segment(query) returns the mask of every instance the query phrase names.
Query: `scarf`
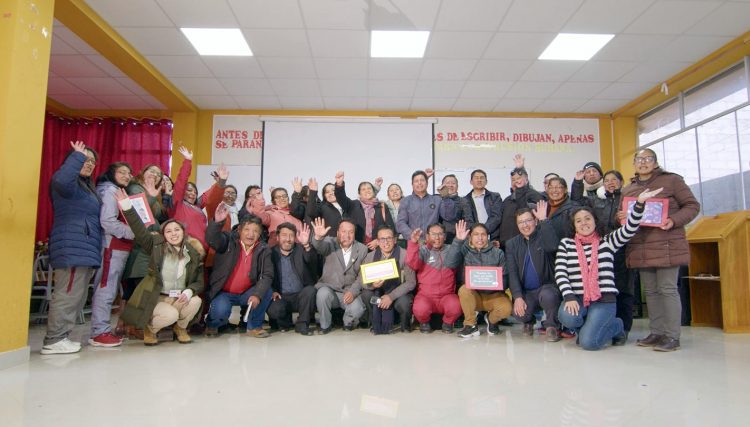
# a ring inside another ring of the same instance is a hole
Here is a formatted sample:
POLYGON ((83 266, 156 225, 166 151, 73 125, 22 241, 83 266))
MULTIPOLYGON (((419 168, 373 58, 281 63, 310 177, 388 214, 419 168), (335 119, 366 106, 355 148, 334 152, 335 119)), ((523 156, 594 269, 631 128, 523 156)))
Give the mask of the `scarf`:
POLYGON ((558 210, 561 205, 563 205, 568 198, 567 194, 566 196, 557 202, 553 202, 552 200, 548 200, 549 210, 548 216, 550 217, 558 210))
POLYGON ((584 307, 588 307, 593 302, 601 298, 601 294, 598 282, 598 254, 600 237, 596 231, 588 236, 581 236, 577 232, 574 239, 575 241, 577 255, 580 268, 584 291, 584 307), (591 245, 591 258, 590 263, 587 263, 583 244, 591 245))
POLYGON ((598 189, 603 186, 603 179, 600 179, 600 180, 593 184, 588 184, 585 180, 583 181, 584 187, 585 192, 587 193, 591 191, 594 191, 598 189))
MULTIPOLYGON (((372 304, 372 322, 373 333, 378 334, 388 334, 393 327, 394 321, 394 302, 388 310, 380 309, 376 304, 372 304)), ((401 272, 398 263, 400 256, 400 247, 396 245, 393 251, 388 258, 392 258, 396 260, 397 270, 399 274, 398 278, 386 280, 382 286, 374 291, 374 295, 380 297, 390 292, 401 284, 401 272)), ((377 248, 374 253, 373 262, 384 260, 381 249, 377 248)))
POLYGON ((360 198, 359 200, 361 205, 364 212, 365 220, 365 240, 369 243, 372 239, 372 232, 374 228, 375 220, 375 206, 378 202, 377 198, 370 199, 364 199, 360 198))

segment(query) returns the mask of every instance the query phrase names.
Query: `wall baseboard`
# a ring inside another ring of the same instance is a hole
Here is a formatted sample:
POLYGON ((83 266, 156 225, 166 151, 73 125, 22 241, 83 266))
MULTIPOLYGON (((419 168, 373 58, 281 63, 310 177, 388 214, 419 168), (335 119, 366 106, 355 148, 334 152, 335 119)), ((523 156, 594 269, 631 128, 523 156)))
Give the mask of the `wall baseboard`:
POLYGON ((1 370, 15 366, 28 362, 30 358, 30 347, 26 346, 18 349, 0 353, 0 370, 1 370))

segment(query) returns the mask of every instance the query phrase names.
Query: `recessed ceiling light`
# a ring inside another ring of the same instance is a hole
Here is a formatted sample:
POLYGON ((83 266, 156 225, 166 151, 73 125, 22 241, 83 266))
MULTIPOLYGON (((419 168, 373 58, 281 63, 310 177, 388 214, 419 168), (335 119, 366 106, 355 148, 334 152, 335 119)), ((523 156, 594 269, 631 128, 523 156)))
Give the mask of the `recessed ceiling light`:
POLYGON ((371 31, 371 51, 370 56, 374 58, 423 58, 430 31, 371 31))
POLYGON ((181 28, 181 30, 201 56, 252 56, 253 54, 242 33, 239 29, 227 28, 181 28))
POLYGON ((537 59, 543 60, 588 60, 592 57, 611 40, 615 36, 612 34, 586 34, 560 33, 555 38, 537 59))

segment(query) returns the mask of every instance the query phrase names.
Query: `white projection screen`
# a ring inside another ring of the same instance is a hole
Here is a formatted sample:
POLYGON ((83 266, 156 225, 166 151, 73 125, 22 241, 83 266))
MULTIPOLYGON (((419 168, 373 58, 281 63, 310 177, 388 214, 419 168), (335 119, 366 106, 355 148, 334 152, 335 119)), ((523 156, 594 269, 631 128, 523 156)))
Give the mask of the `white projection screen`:
POLYGON ((387 199, 387 186, 394 182, 400 184, 405 194, 411 194, 411 174, 416 170, 433 166, 432 122, 428 120, 332 118, 278 119, 265 117, 262 183, 265 199, 270 203, 268 190, 272 187, 283 187, 292 192, 291 180, 295 177, 303 178, 303 186, 311 176, 318 180, 320 192, 325 183, 334 181, 335 173, 342 169, 345 173, 346 190, 350 198, 356 199, 358 184, 363 181, 372 181, 380 175, 383 179, 383 187, 378 195, 379 200, 387 199))

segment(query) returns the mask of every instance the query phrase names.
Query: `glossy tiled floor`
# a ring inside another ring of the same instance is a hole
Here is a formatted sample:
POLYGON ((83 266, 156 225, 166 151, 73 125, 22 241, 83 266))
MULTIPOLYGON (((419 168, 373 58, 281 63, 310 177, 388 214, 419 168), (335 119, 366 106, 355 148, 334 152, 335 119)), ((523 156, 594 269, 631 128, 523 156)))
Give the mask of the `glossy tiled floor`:
MULTIPOLYGON (((665 354, 634 346, 634 338, 645 335, 645 321, 637 321, 628 346, 593 352, 580 351, 572 340, 546 344, 542 337, 524 338, 518 325, 504 329, 501 335, 462 340, 454 335, 410 333, 376 337, 363 330, 348 332, 338 330, 326 336, 303 337, 292 333, 278 333, 264 340, 233 334, 210 340, 198 338, 191 346, 165 342, 150 349, 133 340, 116 349, 85 348, 76 355, 39 356, 43 327, 33 326, 30 332, 32 352, 30 363, 0 371, 0 426, 219 426, 242 425, 285 426, 373 425, 444 426, 506 425, 541 426, 668 426, 745 425, 750 401, 750 335, 726 335, 714 328, 683 328, 682 351, 665 354)), ((78 327, 72 338, 78 338, 87 328, 78 327)))

